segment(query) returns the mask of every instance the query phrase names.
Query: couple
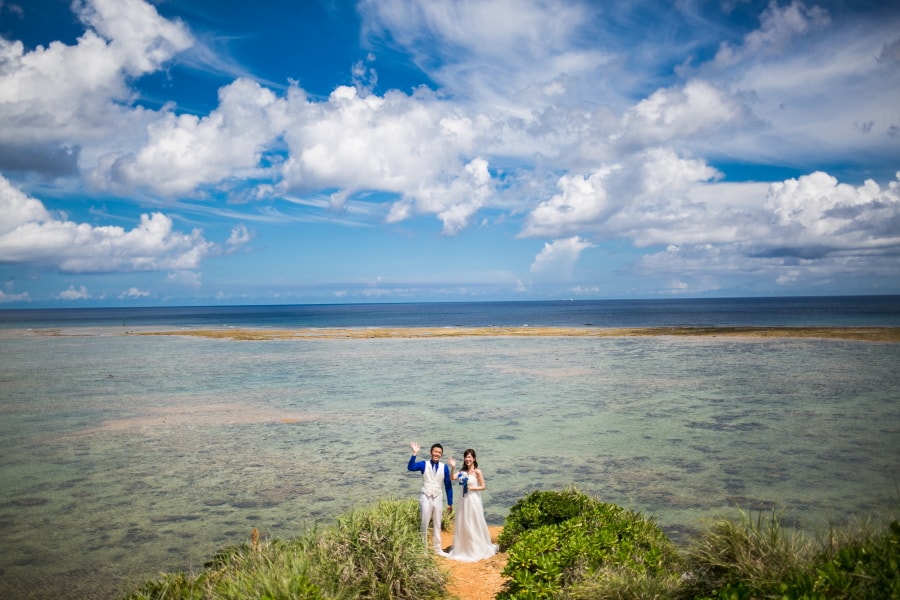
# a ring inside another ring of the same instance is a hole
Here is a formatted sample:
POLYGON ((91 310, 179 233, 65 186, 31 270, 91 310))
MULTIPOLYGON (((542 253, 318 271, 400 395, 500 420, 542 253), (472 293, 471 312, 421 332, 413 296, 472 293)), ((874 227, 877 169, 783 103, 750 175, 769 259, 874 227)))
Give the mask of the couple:
POLYGON ((420 471, 423 475, 423 486, 420 496, 421 532, 426 548, 429 522, 433 522, 433 540, 435 551, 438 555, 465 562, 475 562, 491 557, 497 552, 497 546, 492 544, 484 513, 480 492, 486 488, 484 478, 478 466, 475 451, 469 448, 464 452, 463 467, 456 473, 456 462, 451 456, 448 460, 449 465, 440 462, 444 448, 439 444, 434 444, 430 449, 431 460, 417 461, 417 455, 420 450, 419 444, 413 441, 410 445, 413 452, 408 464, 408 471, 420 471), (454 527, 454 543, 449 553, 443 551, 441 541, 441 518, 443 510, 443 500, 442 485, 446 492, 449 512, 453 510, 453 492, 452 483, 455 479, 462 488, 462 495, 456 515, 454 527))

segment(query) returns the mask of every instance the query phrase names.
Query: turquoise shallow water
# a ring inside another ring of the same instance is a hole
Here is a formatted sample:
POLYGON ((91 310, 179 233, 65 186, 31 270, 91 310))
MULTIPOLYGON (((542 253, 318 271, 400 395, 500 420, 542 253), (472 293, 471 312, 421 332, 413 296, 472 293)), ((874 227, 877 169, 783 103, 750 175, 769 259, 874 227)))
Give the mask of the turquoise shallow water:
POLYGON ((489 522, 500 525, 510 506, 530 490, 574 486, 609 501, 652 514, 677 541, 702 528, 704 519, 743 510, 777 510, 786 525, 812 531, 861 516, 896 516, 900 495, 900 376, 900 344, 788 339, 688 338, 513 338, 329 340, 242 342, 181 337, 139 337, 89 330, 59 337, 12 331, 0 337, 0 597, 112 598, 162 571, 199 569, 219 548, 247 540, 253 526, 265 537, 290 537, 376 497, 415 497, 419 481, 405 471, 409 441, 442 442, 449 455, 474 446, 489 483, 484 502, 489 522))

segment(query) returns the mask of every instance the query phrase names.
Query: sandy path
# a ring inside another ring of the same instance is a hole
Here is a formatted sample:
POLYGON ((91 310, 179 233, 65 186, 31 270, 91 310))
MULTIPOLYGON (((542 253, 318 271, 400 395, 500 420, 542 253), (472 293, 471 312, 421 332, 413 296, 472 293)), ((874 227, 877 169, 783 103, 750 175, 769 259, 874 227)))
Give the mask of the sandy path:
MULTIPOLYGON (((448 590, 452 595, 460 600, 492 600, 501 589, 505 580, 500 574, 506 564, 507 558, 506 553, 499 553, 489 559, 475 563, 469 563, 456 561, 445 558, 437 558, 441 565, 450 572, 450 581, 448 585, 448 590)), ((443 532, 442 539, 446 550, 452 545, 453 539, 452 533, 443 532)), ((502 528, 498 526, 489 527, 492 540, 495 544, 502 528)))

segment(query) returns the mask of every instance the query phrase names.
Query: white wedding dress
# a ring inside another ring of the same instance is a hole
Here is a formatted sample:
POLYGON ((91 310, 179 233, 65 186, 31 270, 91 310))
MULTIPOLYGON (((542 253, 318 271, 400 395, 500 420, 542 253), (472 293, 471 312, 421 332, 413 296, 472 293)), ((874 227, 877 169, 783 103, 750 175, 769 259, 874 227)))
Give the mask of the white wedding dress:
POLYGON ((483 510, 483 504, 480 491, 469 491, 464 495, 460 494, 459 500, 454 508, 455 513, 453 529, 453 546, 449 553, 449 558, 465 562, 474 562, 486 559, 497 553, 498 547, 492 543, 483 510))

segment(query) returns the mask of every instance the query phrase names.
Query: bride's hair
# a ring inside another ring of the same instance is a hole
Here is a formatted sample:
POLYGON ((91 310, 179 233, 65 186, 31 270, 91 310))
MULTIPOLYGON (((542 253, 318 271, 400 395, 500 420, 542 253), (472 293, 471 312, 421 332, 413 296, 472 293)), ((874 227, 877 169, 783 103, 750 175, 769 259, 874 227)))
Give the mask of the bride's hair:
MULTIPOLYGON (((478 468, 478 465, 475 450, 473 449, 465 449, 463 456, 464 457, 471 454, 473 461, 473 468, 478 468)), ((467 470, 465 467, 465 463, 463 463, 463 470, 467 470)))

